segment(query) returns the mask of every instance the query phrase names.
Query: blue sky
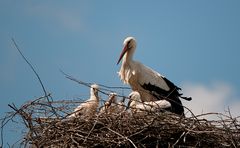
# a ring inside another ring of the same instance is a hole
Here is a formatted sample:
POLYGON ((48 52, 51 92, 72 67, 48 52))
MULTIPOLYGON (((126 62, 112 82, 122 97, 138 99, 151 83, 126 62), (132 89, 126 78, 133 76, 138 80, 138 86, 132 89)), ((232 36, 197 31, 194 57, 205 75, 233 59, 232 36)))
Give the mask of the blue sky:
MULTIPOLYGON (((59 69, 83 81, 100 83, 111 86, 121 86, 122 84, 117 75, 118 67, 116 63, 122 48, 123 39, 128 36, 134 36, 138 42, 136 53, 134 58, 164 75, 178 86, 182 87, 185 94, 193 96, 193 101, 183 103, 197 113, 205 111, 223 111, 228 106, 232 107, 235 113, 239 113, 238 105, 240 105, 240 87, 239 70, 240 62, 239 57, 240 53, 240 2, 236 0, 229 1, 225 0, 212 0, 192 1, 188 0, 178 1, 152 1, 148 2, 130 1, 73 1, 69 3, 62 1, 12 1, 2 0, 0 4, 0 18, 1 22, 0 33, 0 97, 1 101, 0 110, 1 117, 11 109, 6 104, 13 103, 20 105, 27 101, 43 95, 41 88, 35 76, 14 47, 11 41, 12 36, 18 44, 24 54, 31 62, 40 76, 48 92, 51 92, 54 100, 72 99, 78 97, 88 97, 89 89, 68 80, 60 73, 59 69)), ((6 140, 14 137, 6 136, 6 140)))

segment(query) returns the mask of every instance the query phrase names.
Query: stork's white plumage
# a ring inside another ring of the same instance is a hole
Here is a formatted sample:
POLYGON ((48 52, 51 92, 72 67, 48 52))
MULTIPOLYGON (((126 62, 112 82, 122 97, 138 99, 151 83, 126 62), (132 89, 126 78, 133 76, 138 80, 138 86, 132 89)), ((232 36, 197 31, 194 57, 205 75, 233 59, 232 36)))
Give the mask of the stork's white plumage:
POLYGON ((134 112, 140 112, 145 111, 154 112, 167 110, 170 111, 171 109, 171 105, 169 101, 165 100, 163 100, 143 102, 140 95, 137 91, 134 91, 129 94, 130 101, 129 99, 130 103, 129 108, 134 112))
POLYGON ((123 111, 124 111, 125 108, 123 107, 125 107, 124 102, 124 100, 123 100, 119 102, 117 102, 118 98, 117 99, 117 94, 115 93, 110 93, 108 100, 104 103, 104 106, 100 109, 100 113, 112 114, 113 113, 119 113, 123 111))
POLYGON ((118 65, 122 59, 122 64, 119 73, 120 78, 125 84, 129 84, 131 87, 133 91, 137 91, 141 94, 142 101, 153 101, 157 100, 166 99, 170 102, 173 109, 173 112, 181 115, 184 114, 184 110, 181 102, 179 98, 183 98, 187 100, 191 100, 191 98, 186 97, 182 97, 182 94, 179 93, 180 88, 176 86, 170 81, 166 78, 157 72, 146 66, 145 66, 139 62, 133 60, 133 55, 136 49, 136 40, 132 37, 127 37, 124 41, 123 45, 124 45, 122 52, 118 61, 117 63, 118 65))
POLYGON ((84 117, 89 118, 90 118, 96 114, 97 109, 99 105, 99 99, 98 92, 99 86, 97 84, 93 84, 92 86, 91 84, 90 93, 90 98, 83 103, 82 103, 76 108, 75 108, 73 113, 68 116, 68 118, 81 117, 79 116, 86 118, 84 117))

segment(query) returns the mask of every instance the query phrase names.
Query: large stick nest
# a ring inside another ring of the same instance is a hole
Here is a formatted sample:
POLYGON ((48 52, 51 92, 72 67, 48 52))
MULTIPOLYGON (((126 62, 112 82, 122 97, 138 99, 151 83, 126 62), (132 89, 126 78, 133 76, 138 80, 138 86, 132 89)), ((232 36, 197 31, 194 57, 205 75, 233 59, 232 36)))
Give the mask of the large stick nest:
POLYGON ((145 112, 133 114, 127 110, 117 114, 98 114, 91 119, 75 118, 63 118, 68 114, 72 112, 74 106, 78 105, 80 102, 66 101, 50 102, 40 98, 37 99, 27 103, 20 108, 19 109, 13 105, 10 105, 22 119, 28 131, 23 140, 26 145, 34 147, 171 147, 175 146, 180 147, 240 147, 240 126, 238 118, 232 118, 230 112, 228 116, 223 114, 215 113, 203 114, 198 116, 192 115, 189 117, 181 117, 167 112, 161 113, 155 113, 145 112), (218 118, 218 120, 207 120, 203 118, 210 114, 212 114, 218 118))

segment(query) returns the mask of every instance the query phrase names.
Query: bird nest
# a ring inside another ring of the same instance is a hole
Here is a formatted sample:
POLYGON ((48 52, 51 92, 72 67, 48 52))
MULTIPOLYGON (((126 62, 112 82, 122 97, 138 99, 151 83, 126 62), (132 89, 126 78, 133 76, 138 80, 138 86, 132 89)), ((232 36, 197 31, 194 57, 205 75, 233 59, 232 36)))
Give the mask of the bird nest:
POLYGON ((196 116, 192 114, 190 117, 182 117, 166 112, 158 113, 154 112, 142 112, 134 114, 127 110, 117 114, 113 113, 112 114, 106 113, 97 114, 93 117, 89 119, 78 117, 80 118, 65 118, 67 114, 71 113, 74 107, 78 105, 80 102, 68 101, 57 101, 59 102, 48 101, 43 97, 29 102, 18 108, 13 105, 9 105, 15 111, 15 115, 19 115, 28 130, 23 139, 24 146, 37 147, 175 147, 173 146, 182 147, 240 147, 240 126, 239 119, 231 117, 231 114, 227 115, 216 113, 203 114, 196 116), (212 114, 218 118, 218 120, 208 120, 204 119, 208 114, 212 114))

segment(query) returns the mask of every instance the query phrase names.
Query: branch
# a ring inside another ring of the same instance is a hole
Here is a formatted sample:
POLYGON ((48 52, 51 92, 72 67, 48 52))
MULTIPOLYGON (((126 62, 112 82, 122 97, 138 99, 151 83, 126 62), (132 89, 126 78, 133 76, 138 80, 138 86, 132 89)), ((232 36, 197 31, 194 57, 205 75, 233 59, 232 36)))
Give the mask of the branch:
POLYGON ((40 77, 36 71, 33 66, 27 59, 23 54, 15 41, 13 37, 12 40, 12 41, 15 47, 18 51, 24 60, 30 67, 32 71, 33 71, 37 78, 39 82, 46 97, 49 102, 49 99, 45 88, 40 78, 40 77))
POLYGON ((137 147, 132 140, 127 137, 126 137, 115 131, 107 127, 106 127, 108 130, 118 135, 127 140, 132 144, 134 148, 138 148, 137 147))

